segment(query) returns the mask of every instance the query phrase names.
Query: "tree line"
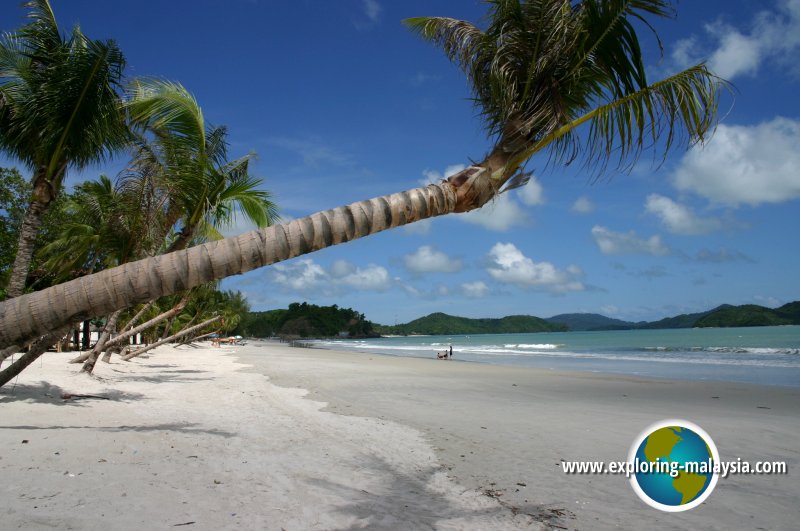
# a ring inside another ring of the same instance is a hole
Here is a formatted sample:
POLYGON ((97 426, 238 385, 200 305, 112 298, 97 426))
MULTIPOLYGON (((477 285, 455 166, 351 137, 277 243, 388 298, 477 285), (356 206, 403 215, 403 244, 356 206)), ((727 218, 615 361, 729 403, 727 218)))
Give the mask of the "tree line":
POLYGON ((234 333, 244 336, 265 338, 276 336, 286 338, 319 338, 342 337, 356 338, 375 337, 379 335, 374 329, 374 325, 363 314, 349 308, 340 308, 336 305, 328 306, 319 306, 304 302, 290 304, 288 308, 259 312, 248 312, 242 318, 234 333))

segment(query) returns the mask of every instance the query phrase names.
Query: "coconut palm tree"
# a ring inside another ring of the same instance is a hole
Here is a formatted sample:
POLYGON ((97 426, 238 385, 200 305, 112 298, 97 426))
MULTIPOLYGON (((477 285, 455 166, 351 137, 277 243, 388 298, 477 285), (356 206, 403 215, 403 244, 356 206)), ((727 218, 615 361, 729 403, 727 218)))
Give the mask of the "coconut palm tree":
POLYGON ((584 0, 578 3, 564 0, 492 0, 489 4, 488 26, 484 31, 467 22, 444 18, 419 18, 406 21, 410 28, 443 49, 450 58, 465 70, 478 106, 496 143, 487 157, 440 183, 355 203, 278 225, 119 267, 6 302, 0 306, 0 345, 31 339, 64 323, 126 307, 158 297, 423 219, 478 208, 499 194, 526 181, 522 165, 541 151, 553 162, 569 162, 579 157, 602 169, 610 161, 627 168, 646 146, 654 146, 663 153, 681 144, 704 141, 716 122, 719 94, 725 83, 701 64, 649 85, 633 21, 670 15, 668 0, 584 0), (108 286, 102 296, 87 297, 96 285, 108 286))
POLYGON ((278 220, 277 210, 267 191, 258 188, 262 181, 249 174, 249 165, 255 154, 251 153, 232 161, 228 160, 227 129, 223 126, 211 126, 206 124, 202 110, 193 96, 180 84, 154 79, 140 79, 132 83, 129 101, 125 104, 132 123, 140 133, 137 144, 138 150, 127 173, 136 179, 145 180, 158 188, 165 201, 166 225, 174 230, 174 237, 167 247, 167 252, 183 249, 194 240, 221 239, 219 229, 231 226, 239 213, 262 229, 278 220))
POLYGON ((125 61, 115 42, 88 39, 76 26, 69 35, 62 36, 48 0, 29 0, 26 5, 30 22, 19 30, 3 36, 0 42, 0 150, 25 164, 32 172, 32 193, 20 231, 16 255, 6 292, 9 299, 23 293, 36 235, 43 215, 60 192, 63 181, 69 168, 79 170, 111 155, 126 144, 129 138, 122 114, 117 89, 120 83, 125 61))

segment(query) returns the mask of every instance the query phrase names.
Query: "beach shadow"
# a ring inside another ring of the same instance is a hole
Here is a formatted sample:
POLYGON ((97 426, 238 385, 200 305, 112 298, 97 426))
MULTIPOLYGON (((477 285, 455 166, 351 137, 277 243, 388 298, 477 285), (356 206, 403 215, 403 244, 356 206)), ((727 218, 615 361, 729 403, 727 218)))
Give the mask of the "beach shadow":
POLYGON ((428 485, 439 470, 433 468, 423 475, 410 476, 398 472, 390 465, 377 458, 372 458, 363 463, 362 469, 373 470, 381 477, 390 476, 390 484, 381 486, 378 493, 350 487, 326 478, 309 478, 308 482, 316 488, 324 488, 349 502, 336 510, 358 521, 347 529, 395 529, 399 528, 416 529, 436 529, 443 525, 453 525, 458 527, 493 529, 507 528, 511 525, 521 528, 533 526, 542 520, 524 511, 499 504, 486 508, 470 508, 466 499, 462 502, 453 498, 453 494, 447 495, 430 489, 428 485))
MULTIPOLYGON (((175 368, 171 370, 160 370, 149 373, 138 373, 121 371, 111 367, 110 371, 119 375, 112 378, 115 381, 121 383, 127 382, 162 383, 168 382, 175 383, 188 383, 211 380, 213 379, 213 375, 208 371, 193 369, 178 369, 176 365, 162 365, 157 367, 175 368), (207 377, 193 377, 188 375, 203 374, 210 375, 207 377)), ((142 365, 140 368, 147 369, 154 367, 150 365, 142 365)))
POLYGON ((147 399, 146 395, 139 393, 124 392, 116 389, 108 389, 82 395, 79 391, 63 389, 59 386, 51 384, 45 381, 41 381, 37 384, 21 384, 0 388, 0 404, 24 401, 61 406, 83 407, 99 401, 109 400, 122 402, 147 399))
POLYGON ((8 426, 0 426, 0 429, 9 430, 60 430, 65 429, 88 430, 93 430, 107 432, 146 432, 169 431, 187 434, 206 434, 229 438, 236 436, 236 433, 215 429, 202 428, 198 423, 167 423, 160 424, 137 426, 129 426, 125 425, 115 426, 37 426, 28 425, 8 426))

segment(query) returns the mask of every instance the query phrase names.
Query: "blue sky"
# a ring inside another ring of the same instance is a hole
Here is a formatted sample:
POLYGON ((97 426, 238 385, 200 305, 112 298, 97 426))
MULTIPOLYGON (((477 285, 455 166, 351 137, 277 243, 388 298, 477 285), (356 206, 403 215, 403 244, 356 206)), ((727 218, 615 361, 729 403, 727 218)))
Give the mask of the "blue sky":
MULTIPOLYGON (((654 38, 645 35, 651 82, 701 60, 735 84, 735 98, 723 101, 725 116, 713 139, 703 148, 674 152, 658 169, 646 154, 630 174, 609 174, 594 184, 587 168, 548 168, 543 157, 528 164, 536 179, 525 188, 504 195, 478 213, 454 215, 373 236, 223 281, 223 288, 244 291, 255 310, 284 307, 294 300, 353 307, 379 323, 404 322, 437 310, 475 318, 527 313, 544 317, 566 312, 596 312, 628 320, 651 320, 678 313, 699 311, 724 303, 774 306, 800 298, 798 227, 800 220, 800 60, 800 0, 680 2, 676 19, 656 23, 666 51, 660 60, 654 38)), ((464 76, 437 50, 405 30, 400 21, 409 16, 442 15, 479 22, 486 5, 472 0, 391 1, 387 0, 225 0, 110 2, 95 0, 53 0, 57 18, 65 29, 77 22, 91 38, 116 38, 128 60, 127 76, 158 76, 183 83, 198 98, 209 122, 229 126, 232 156, 258 152, 255 172, 274 195, 286 220, 347 203, 410 188, 440 178, 485 155, 491 146, 473 110, 464 76)), ((24 11, 9 1, 0 6, 0 26, 5 31, 20 25, 24 11)), ((122 160, 70 177, 69 184, 116 171, 122 160)), ((227 233, 247 230, 243 223, 227 233)))

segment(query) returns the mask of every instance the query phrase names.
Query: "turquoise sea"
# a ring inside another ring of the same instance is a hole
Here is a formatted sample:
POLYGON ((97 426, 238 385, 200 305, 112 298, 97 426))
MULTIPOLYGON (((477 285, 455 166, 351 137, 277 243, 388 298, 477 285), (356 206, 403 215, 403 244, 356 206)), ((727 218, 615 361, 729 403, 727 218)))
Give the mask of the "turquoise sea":
POLYGON ((363 340, 318 340, 312 342, 315 347, 402 356, 436 358, 436 353, 453 347, 453 359, 470 362, 633 375, 674 379, 713 380, 800 387, 800 326, 682 329, 475 335, 391 337, 363 340))

